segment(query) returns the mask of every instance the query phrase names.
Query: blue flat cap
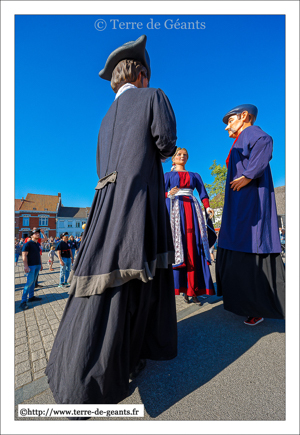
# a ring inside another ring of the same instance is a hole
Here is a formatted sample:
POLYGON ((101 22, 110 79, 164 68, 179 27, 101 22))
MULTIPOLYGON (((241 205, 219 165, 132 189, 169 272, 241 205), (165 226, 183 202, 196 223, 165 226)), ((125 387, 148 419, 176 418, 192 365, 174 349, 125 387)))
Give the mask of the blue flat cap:
POLYGON ((139 61, 146 67, 147 71, 147 76, 150 81, 151 70, 150 69, 150 58, 147 51, 145 47, 147 38, 146 35, 143 35, 135 41, 130 41, 124 44, 112 52, 107 59, 106 63, 103 69, 99 72, 99 76, 103 79, 111 81, 112 73, 117 64, 122 60, 127 59, 131 59, 139 61))
POLYGON ((230 116, 239 114, 243 112, 244 111, 248 111, 248 113, 252 115, 257 119, 258 109, 255 105, 249 104, 243 104, 238 106, 237 106, 232 109, 223 117, 223 121, 226 125, 228 124, 228 120, 230 116))

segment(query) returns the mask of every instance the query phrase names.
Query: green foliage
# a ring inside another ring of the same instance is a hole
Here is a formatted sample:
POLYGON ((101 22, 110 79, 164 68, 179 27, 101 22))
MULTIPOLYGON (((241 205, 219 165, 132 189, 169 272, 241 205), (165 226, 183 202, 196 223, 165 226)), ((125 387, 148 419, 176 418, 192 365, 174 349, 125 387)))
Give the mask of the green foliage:
POLYGON ((209 169, 211 170, 211 174, 214 178, 213 184, 205 184, 205 187, 208 193, 210 200, 210 204, 212 208, 217 209, 223 209, 224 204, 225 190, 226 181, 227 175, 227 170, 226 165, 221 166, 217 164, 216 160, 214 160, 212 165, 209 169))

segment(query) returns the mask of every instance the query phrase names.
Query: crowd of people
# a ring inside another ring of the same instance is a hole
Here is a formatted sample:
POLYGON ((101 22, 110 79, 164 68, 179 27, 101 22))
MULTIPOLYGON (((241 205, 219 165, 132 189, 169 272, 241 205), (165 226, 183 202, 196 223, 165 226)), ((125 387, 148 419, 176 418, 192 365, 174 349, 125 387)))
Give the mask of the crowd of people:
MULTIPOLYGON (((76 258, 76 240, 64 232, 55 250, 60 264, 60 287, 69 286, 69 296, 45 372, 56 402, 62 404, 117 404, 129 394, 129 379, 134 379, 145 366, 147 359, 159 361, 174 359, 177 355, 177 328, 175 294, 183 293, 185 302, 199 304, 198 296, 216 294, 208 266, 214 261, 213 248, 217 246, 216 269, 217 294, 223 297, 224 309, 246 318, 243 324, 253 326, 260 324, 266 318, 283 319, 285 315, 285 272, 282 260, 274 190, 269 162, 272 157, 273 139, 255 124, 258 108, 251 104, 243 104, 232 109, 222 118, 230 138, 235 139, 226 161, 228 169, 221 229, 217 237, 211 220, 214 214, 200 174, 185 169, 189 156, 186 148, 176 148, 176 120, 170 101, 161 89, 149 88, 151 71, 149 54, 146 49, 146 35, 133 40, 112 51, 99 75, 103 79, 109 81, 115 94, 115 99, 102 121, 98 137, 97 160, 97 172, 99 179, 90 213, 76 258), (172 171, 163 174, 161 162, 172 157, 172 171), (204 211, 192 192, 197 189, 204 211)), ((37 254, 41 230, 34 228, 31 234, 31 241, 23 246, 22 252, 25 270, 34 264, 34 273, 25 286, 21 305, 34 298, 32 285, 42 265, 37 254)), ((50 249, 51 268, 54 257, 50 249)))
POLYGON ((48 239, 44 231, 35 227, 27 238, 18 240, 15 237, 15 266, 17 266, 19 256, 22 254, 25 275, 27 279, 24 288, 20 308, 24 310, 28 309, 27 301, 31 302, 41 300, 42 298, 34 296, 34 289, 42 286, 38 282, 39 271, 43 269, 41 258, 43 251, 48 251, 48 264, 50 273, 54 271, 53 266, 56 257, 59 261, 60 265, 60 278, 58 287, 69 286, 67 282, 73 263, 80 246, 81 241, 81 237, 74 237, 66 232, 61 234, 60 238, 56 237, 51 237, 48 239))
MULTIPOLYGON (((41 248, 43 252, 49 252, 53 246, 55 249, 57 245, 60 241, 60 237, 52 237, 52 236, 47 239, 47 241, 41 240, 41 248)), ((15 238, 15 253, 19 253, 18 257, 15 258, 19 257, 21 251, 19 250, 23 247, 26 238, 15 238)), ((70 236, 68 241, 71 241, 71 237, 74 237, 74 239, 78 247, 76 250, 79 249, 82 237, 80 236, 70 236)))

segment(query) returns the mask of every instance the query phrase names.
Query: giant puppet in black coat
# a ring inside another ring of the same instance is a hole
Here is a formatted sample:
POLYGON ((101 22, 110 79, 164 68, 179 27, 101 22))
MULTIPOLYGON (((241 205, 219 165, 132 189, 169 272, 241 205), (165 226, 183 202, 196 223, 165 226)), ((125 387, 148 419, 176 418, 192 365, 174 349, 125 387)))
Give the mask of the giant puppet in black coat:
POLYGON ((161 159, 171 156, 175 152, 176 134, 176 121, 170 102, 161 89, 130 86, 112 104, 101 124, 98 140, 97 159, 97 169, 99 180, 80 248, 70 278, 70 295, 55 340, 46 372, 51 390, 57 403, 97 403, 102 404, 117 403, 125 398, 128 393, 129 375, 141 359, 168 360, 177 356, 177 331, 172 264, 175 260, 171 231, 164 198, 164 181, 161 159))

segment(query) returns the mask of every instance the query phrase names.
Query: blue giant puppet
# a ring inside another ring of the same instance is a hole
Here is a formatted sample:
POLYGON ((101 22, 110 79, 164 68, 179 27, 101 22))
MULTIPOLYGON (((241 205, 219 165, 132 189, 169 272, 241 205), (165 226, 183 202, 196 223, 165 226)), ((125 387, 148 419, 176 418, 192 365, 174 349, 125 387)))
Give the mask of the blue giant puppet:
POLYGON ((230 137, 235 139, 226 162, 228 170, 225 194, 225 201, 218 245, 218 251, 216 265, 216 275, 218 295, 223 295, 224 308, 236 314, 248 317, 244 323, 251 326, 260 323, 265 317, 279 319, 284 318, 285 304, 285 275, 284 266, 280 254, 281 250, 274 190, 269 162, 272 158, 273 144, 272 138, 259 127, 253 125, 259 109, 250 104, 244 104, 236 107, 227 113, 223 119, 230 137))

